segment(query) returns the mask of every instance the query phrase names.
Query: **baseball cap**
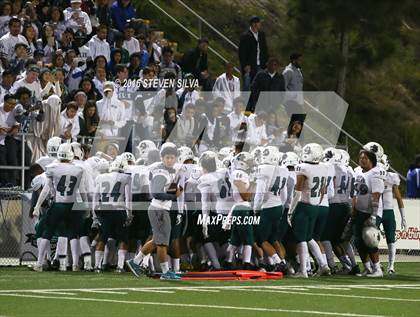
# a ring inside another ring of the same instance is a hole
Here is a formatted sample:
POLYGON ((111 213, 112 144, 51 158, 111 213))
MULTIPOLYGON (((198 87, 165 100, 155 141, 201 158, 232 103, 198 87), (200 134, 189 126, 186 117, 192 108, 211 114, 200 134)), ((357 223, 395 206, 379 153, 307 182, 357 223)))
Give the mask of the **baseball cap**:
POLYGON ((104 88, 104 92, 110 91, 114 91, 114 84, 112 82, 108 81, 106 83, 105 81, 104 88))
POLYGON ((251 25, 251 24, 260 22, 261 20, 262 19, 258 16, 251 16, 249 20, 249 24, 251 25))
POLYGON ((37 72, 39 75, 40 71, 40 68, 36 65, 31 65, 28 70, 28 71, 37 72))

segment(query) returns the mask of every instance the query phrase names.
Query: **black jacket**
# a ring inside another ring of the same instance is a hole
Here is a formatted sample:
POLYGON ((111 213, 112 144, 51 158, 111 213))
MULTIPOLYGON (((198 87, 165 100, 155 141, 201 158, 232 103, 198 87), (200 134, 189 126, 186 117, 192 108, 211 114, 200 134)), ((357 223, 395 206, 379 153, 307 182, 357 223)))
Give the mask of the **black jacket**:
MULTIPOLYGON (((285 91, 285 83, 284 78, 282 74, 277 72, 272 79, 267 70, 265 70, 258 73, 255 77, 251 85, 251 93, 248 104, 247 110, 253 111, 258 100, 260 92, 269 91, 275 92, 278 91, 285 91)), ((266 103, 269 100, 265 100, 266 103)), ((263 109, 266 110, 268 109, 263 109)))
MULTIPOLYGON (((240 38, 239 49, 239 58, 242 72, 246 65, 251 65, 251 73, 256 72, 257 70, 257 42, 254 36, 250 30, 248 30, 242 34, 240 38)), ((268 59, 268 49, 265 35, 262 31, 258 31, 258 40, 260 48, 260 67, 264 69, 268 59)))
POLYGON ((198 79, 200 77, 200 73, 203 71, 208 69, 208 57, 206 53, 202 55, 198 47, 195 48, 190 50, 185 53, 180 63, 183 73, 191 73, 195 76, 194 77, 198 79), (201 59, 200 60, 200 55, 201 55, 201 59))

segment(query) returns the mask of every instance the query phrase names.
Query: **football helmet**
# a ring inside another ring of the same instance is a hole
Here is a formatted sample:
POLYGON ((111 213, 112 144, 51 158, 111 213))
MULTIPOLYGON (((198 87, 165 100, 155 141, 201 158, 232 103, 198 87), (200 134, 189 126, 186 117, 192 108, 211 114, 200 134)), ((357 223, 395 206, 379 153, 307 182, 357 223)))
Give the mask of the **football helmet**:
POLYGON ((290 166, 295 166, 300 163, 299 156, 294 152, 286 152, 284 155, 282 162, 282 165, 287 167, 290 166))
POLYGON ((122 172, 128 167, 128 163, 126 159, 121 155, 115 158, 115 160, 110 163, 109 170, 111 172, 122 172))
POLYGON ((262 147, 260 162, 262 164, 278 165, 278 164, 280 160, 280 155, 279 151, 276 147, 272 146, 267 146, 263 148, 262 147))
POLYGON ((217 168, 217 155, 215 152, 211 151, 205 151, 200 155, 199 162, 200 167, 207 170, 208 172, 212 172, 216 170, 217 168))
POLYGON ((74 154, 72 150, 72 147, 70 143, 64 143, 60 145, 57 152, 57 158, 60 160, 65 160, 69 161, 73 160, 74 156, 74 154))
POLYGON ((83 151, 80 143, 76 142, 72 142, 71 145, 72 150, 74 154, 74 157, 78 158, 79 160, 83 160, 84 156, 84 151, 83 151))
POLYGON ((323 153, 323 151, 322 146, 316 143, 310 143, 306 145, 305 145, 302 150, 302 162, 317 163, 319 163, 322 157, 323 153))
POLYGON ((375 142, 370 142, 366 144, 363 147, 364 150, 369 151, 375 154, 377 158, 377 159, 379 162, 384 154, 384 152, 383 148, 379 143, 375 142))
POLYGON ((230 147, 224 147, 219 150, 218 155, 219 160, 222 160, 227 157, 230 156, 230 155, 233 151, 234 150, 230 147))
POLYGON ((56 158, 58 149, 62 142, 61 138, 56 136, 51 138, 50 138, 47 143, 47 148, 48 156, 52 158, 56 158))
POLYGON ((135 164, 136 160, 135 156, 131 153, 129 152, 125 152, 120 155, 120 156, 124 158, 127 162, 128 164, 132 163, 130 164, 135 164))
POLYGON ((177 157, 178 163, 183 164, 185 161, 194 159, 194 154, 190 147, 185 146, 181 146, 183 147, 178 148, 178 159, 177 157))
POLYGON ((144 140, 140 142, 136 148, 137 148, 138 155, 140 159, 146 160, 148 155, 148 153, 150 150, 157 149, 155 143, 149 140, 144 140))
POLYGON ((377 248, 379 244, 380 240, 380 231, 377 227, 373 226, 367 226, 363 228, 362 233, 362 238, 366 246, 370 248, 377 248))
POLYGON ((255 164, 257 165, 261 164, 261 156, 263 147, 259 146, 260 147, 257 147, 251 151, 251 155, 253 159, 255 164))
POLYGON ((346 165, 344 166, 349 166, 350 162, 350 157, 349 153, 345 150, 341 149, 338 149, 338 151, 341 155, 341 164, 346 165))
POLYGON ((248 152, 240 152, 233 158, 232 163, 234 169, 237 170, 242 170, 244 171, 248 170, 252 167, 253 163, 253 156, 248 152))
POLYGON ((333 162, 335 160, 336 150, 336 149, 332 147, 328 147, 323 151, 322 160, 324 162, 333 162))

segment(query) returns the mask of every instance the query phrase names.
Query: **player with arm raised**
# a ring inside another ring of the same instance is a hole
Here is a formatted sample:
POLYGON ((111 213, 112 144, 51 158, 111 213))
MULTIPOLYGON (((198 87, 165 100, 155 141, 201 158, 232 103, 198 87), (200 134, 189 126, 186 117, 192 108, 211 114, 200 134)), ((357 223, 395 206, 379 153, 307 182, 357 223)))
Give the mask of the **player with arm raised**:
POLYGON ((47 251, 48 244, 47 240, 51 240, 52 236, 56 232, 59 238, 57 244, 57 251, 60 263, 60 271, 67 271, 67 239, 73 239, 76 235, 74 224, 79 220, 76 214, 72 212, 73 206, 76 201, 76 196, 78 192, 85 194, 87 189, 83 188, 84 180, 84 172, 82 168, 72 163, 74 155, 70 143, 60 144, 57 154, 58 161, 47 166, 46 177, 47 175, 47 182, 44 186, 41 192, 37 203, 34 209, 34 216, 39 217, 41 207, 51 190, 55 190, 54 203, 48 211, 46 217, 46 226, 42 234, 42 239, 39 248, 39 257, 44 258, 47 251))
POLYGON ((397 201, 401 218, 401 231, 407 231, 407 224, 405 218, 404 205, 399 188, 400 180, 398 174, 389 172, 390 162, 387 155, 384 154, 381 159, 381 163, 384 165, 384 169, 387 171, 384 183, 384 191, 382 196, 383 202, 383 216, 381 221, 385 234, 388 247, 388 274, 391 275, 395 274, 394 264, 396 253, 395 238, 396 224, 393 206, 393 202, 394 196, 397 201))
POLYGON ((356 246, 365 269, 361 276, 376 277, 382 277, 383 273, 380 265, 378 248, 380 233, 377 227, 380 222, 383 212, 382 194, 384 190, 384 182, 386 174, 385 170, 377 164, 378 161, 377 152, 362 149, 359 155, 359 163, 360 167, 356 173, 356 179, 355 184, 356 194, 354 198, 353 223, 353 232, 356 246))
POLYGON ((96 185, 93 202, 93 209, 94 217, 97 217, 100 223, 100 236, 99 241, 96 246, 95 257, 95 272, 101 272, 105 246, 109 238, 113 239, 120 242, 118 254, 118 264, 116 272, 123 272, 123 269, 128 247, 128 231, 127 227, 132 219, 131 196, 131 175, 124 173, 128 163, 124 157, 118 156, 110 165, 109 173, 99 175, 96 179, 96 185))
MULTIPOLYGON (((318 215, 319 205, 323 197, 326 193, 326 178, 327 172, 325 166, 319 164, 322 157, 323 149, 319 144, 313 143, 309 143, 302 148, 302 163, 296 166, 296 178, 295 194, 291 201, 290 212, 293 213, 292 220, 292 229, 297 242, 297 251, 300 263, 300 270, 294 277, 299 277, 308 278, 306 265, 309 254, 308 249, 308 243, 313 237, 314 228, 318 215)), ((330 271, 326 262, 323 258, 319 247, 316 243, 311 246, 311 250, 319 264, 321 275, 330 275, 330 271)))
POLYGON ((254 203, 254 214, 260 214, 260 222, 256 230, 256 237, 259 245, 274 264, 274 271, 286 272, 285 252, 284 247, 281 243, 282 238, 281 225, 284 209, 284 205, 287 198, 287 184, 289 173, 286 167, 279 165, 280 155, 278 149, 272 146, 267 146, 262 150, 261 157, 261 165, 257 166, 256 177, 256 187, 254 203), (280 254, 276 253, 275 243, 280 244, 280 254))

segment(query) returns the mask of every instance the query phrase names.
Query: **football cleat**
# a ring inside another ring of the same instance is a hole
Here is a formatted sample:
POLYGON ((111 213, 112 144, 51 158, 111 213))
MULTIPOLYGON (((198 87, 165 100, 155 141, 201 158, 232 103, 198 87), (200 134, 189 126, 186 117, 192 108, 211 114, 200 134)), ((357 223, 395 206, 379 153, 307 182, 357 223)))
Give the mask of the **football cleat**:
POLYGON ((280 272, 285 273, 287 272, 287 267, 286 263, 282 262, 277 264, 276 264, 274 268, 275 273, 276 272, 280 272))
POLYGON ((373 272, 366 275, 366 277, 373 278, 383 277, 383 271, 381 270, 375 270, 377 271, 373 271, 373 272))
POLYGON ((31 269, 36 272, 42 272, 43 270, 42 264, 41 266, 35 264, 31 269))
POLYGON ((77 265, 72 265, 72 271, 75 272, 79 272, 80 270, 79 266, 77 265))
POLYGON ((389 275, 391 276, 395 274, 395 270, 391 268, 392 269, 388 269, 388 275, 389 275))
POLYGON ((367 275, 372 273, 372 271, 366 269, 362 272, 355 275, 359 277, 363 277, 367 276, 367 275))
POLYGON ((352 267, 351 271, 348 273, 351 275, 355 275, 360 274, 360 269, 358 265, 354 265, 356 266, 352 267))
POLYGON ((175 273, 171 271, 169 271, 165 273, 160 276, 160 280, 181 280, 181 277, 175 273))
POLYGON ((114 272, 117 273, 122 274, 120 273, 125 273, 125 270, 123 268, 119 268, 117 267, 114 272))
POLYGON ((293 278, 308 278, 308 274, 303 272, 298 272, 295 274, 290 276, 293 278))

